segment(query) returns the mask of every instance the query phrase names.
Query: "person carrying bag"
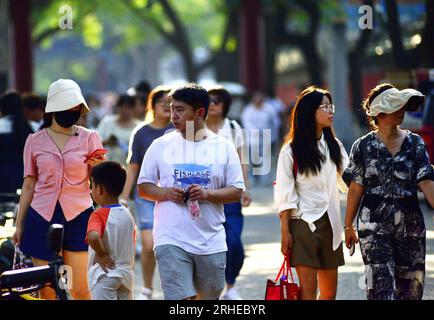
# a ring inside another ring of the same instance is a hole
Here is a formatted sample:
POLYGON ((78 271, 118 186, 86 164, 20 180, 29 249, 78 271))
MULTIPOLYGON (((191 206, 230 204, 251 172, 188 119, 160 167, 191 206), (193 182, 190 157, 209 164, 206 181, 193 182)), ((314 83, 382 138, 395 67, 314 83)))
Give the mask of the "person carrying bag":
POLYGON ((299 300, 332 300, 336 298, 338 275, 338 267, 344 265, 344 261, 342 245, 342 225, 340 219, 339 190, 344 191, 341 187, 342 181, 341 175, 348 162, 348 157, 342 144, 334 135, 332 126, 335 110, 331 94, 326 90, 312 86, 304 90, 299 96, 290 119, 291 129, 280 152, 277 167, 274 189, 274 198, 281 224, 281 251, 283 255, 290 255, 291 267, 295 267, 298 276, 300 288, 299 300))
POLYGON ((299 292, 300 288, 296 282, 295 284, 292 272, 289 259, 290 255, 288 251, 288 254, 284 258, 282 266, 275 280, 268 279, 266 285, 265 300, 299 300, 299 292), (291 277, 291 282, 288 281, 288 271, 291 277), (280 280, 278 284, 279 278, 280 280))

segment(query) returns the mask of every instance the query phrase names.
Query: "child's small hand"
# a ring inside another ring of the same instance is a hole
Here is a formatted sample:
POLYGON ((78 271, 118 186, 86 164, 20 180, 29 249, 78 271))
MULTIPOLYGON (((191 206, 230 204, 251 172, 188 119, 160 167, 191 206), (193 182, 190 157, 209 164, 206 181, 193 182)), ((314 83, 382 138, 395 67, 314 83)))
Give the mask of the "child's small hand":
POLYGON ((114 261, 106 254, 101 256, 101 255, 95 254, 94 264, 97 263, 101 266, 105 273, 108 273, 108 269, 114 269, 115 265, 114 261))

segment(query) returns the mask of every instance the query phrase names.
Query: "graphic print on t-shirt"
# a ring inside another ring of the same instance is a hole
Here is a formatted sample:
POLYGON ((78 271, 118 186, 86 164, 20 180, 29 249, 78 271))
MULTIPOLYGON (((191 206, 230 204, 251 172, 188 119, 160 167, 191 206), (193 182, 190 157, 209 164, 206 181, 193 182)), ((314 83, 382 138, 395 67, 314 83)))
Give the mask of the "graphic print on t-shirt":
POLYGON ((174 186, 187 190, 191 184, 196 184, 200 185, 205 189, 207 189, 211 182, 211 171, 212 165, 207 166, 194 164, 175 164, 173 167, 174 186))

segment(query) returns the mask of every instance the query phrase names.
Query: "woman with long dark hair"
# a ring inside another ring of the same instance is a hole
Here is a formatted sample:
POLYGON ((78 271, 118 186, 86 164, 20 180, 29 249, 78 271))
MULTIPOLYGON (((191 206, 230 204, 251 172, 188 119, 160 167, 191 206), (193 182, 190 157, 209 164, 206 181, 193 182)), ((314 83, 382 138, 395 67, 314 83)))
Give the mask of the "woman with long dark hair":
POLYGON ((371 90, 363 104, 366 113, 372 120, 373 130, 357 140, 352 146, 349 165, 344 174, 344 179, 349 186, 345 224, 346 247, 349 247, 360 241, 360 247, 365 266, 367 300, 388 300, 421 299, 423 294, 425 271, 426 233, 424 218, 418 202, 417 192, 418 188, 422 190, 430 204, 434 207, 434 170, 430 164, 425 145, 421 137, 399 127, 403 120, 406 111, 414 111, 424 102, 424 96, 418 91, 411 89, 399 90, 390 84, 381 84, 371 90), (358 213, 357 235, 353 221, 358 213))
POLYGON ((281 226, 281 251, 283 255, 290 255, 291 266, 295 266, 300 282, 300 299, 307 300, 317 299, 317 288, 320 293, 318 299, 323 300, 335 299, 336 295, 338 275, 338 267, 344 264, 342 245, 342 227, 340 219, 340 211, 338 190, 340 176, 345 168, 348 161, 348 156, 342 144, 336 139, 332 129, 333 117, 335 110, 330 93, 326 90, 311 86, 301 92, 290 118, 291 128, 279 155, 276 178, 275 191, 275 202, 280 216, 281 226))

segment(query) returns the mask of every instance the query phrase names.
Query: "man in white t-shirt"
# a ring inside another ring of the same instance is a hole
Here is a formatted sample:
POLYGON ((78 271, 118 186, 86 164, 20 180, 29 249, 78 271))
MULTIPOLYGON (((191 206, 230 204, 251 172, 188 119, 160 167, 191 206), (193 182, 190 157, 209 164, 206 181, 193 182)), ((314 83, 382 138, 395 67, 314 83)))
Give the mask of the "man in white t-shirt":
POLYGON ((155 140, 146 152, 138 178, 139 194, 146 199, 156 202, 154 213, 154 249, 165 299, 171 300, 192 299, 218 299, 225 284, 226 250, 226 238, 223 224, 225 220, 223 204, 239 201, 244 187, 241 165, 235 148, 230 141, 204 128, 209 104, 208 91, 196 84, 187 84, 172 91, 169 95, 171 99, 171 120, 176 130, 155 140), (194 210, 195 203, 199 205, 200 213, 194 210))

